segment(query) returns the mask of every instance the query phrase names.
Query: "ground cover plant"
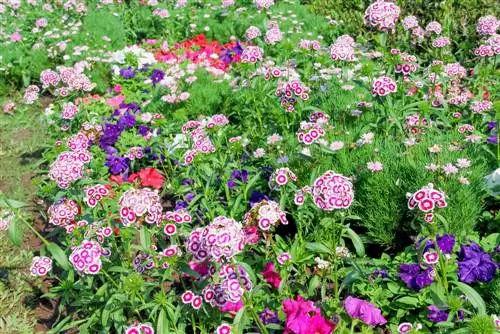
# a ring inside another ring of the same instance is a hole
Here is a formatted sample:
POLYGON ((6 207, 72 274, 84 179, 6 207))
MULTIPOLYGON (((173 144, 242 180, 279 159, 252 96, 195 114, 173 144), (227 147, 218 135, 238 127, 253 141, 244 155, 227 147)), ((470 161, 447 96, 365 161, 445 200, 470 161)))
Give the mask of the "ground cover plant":
MULTIPOLYGON (((498 216, 498 81, 499 25, 494 6, 463 3, 464 17, 450 17, 453 6, 440 9, 434 17, 415 2, 357 1, 348 11, 338 2, 285 0, 225 1, 65 1, 56 3, 9 0, 0 4, 1 77, 3 114, 2 142, 11 142, 20 121, 31 120, 41 137, 26 158, 33 191, 23 192, 13 181, 16 151, 4 153, 14 169, 0 174, 7 181, 0 198, 0 229, 12 242, 12 255, 33 235, 41 241, 25 271, 7 263, 1 265, 39 288, 36 298, 54 303, 56 314, 46 326, 49 333, 479 333, 500 331, 500 228, 498 216), (32 203, 36 203, 41 215, 35 217, 32 203)), ((11 315, 0 324, 8 330, 17 317, 11 315)), ((30 319, 22 330, 30 332, 30 319)))

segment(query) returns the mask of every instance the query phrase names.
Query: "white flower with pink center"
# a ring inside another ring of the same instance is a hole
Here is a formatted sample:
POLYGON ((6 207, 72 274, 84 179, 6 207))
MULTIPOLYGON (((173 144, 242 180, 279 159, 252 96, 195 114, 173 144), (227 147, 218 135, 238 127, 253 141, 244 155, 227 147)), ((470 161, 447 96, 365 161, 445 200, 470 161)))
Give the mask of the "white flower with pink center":
POLYGON ((148 188, 136 189, 133 188, 126 191, 121 197, 119 202, 119 206, 121 222, 126 226, 129 226, 144 221, 149 224, 159 224, 162 219, 162 207, 159 196, 157 192, 148 188))
POLYGON ((328 211, 339 209, 346 209, 350 207, 354 198, 354 192, 352 182, 346 177, 329 170, 315 180, 311 188, 311 193, 314 202, 317 207, 323 210, 328 211))

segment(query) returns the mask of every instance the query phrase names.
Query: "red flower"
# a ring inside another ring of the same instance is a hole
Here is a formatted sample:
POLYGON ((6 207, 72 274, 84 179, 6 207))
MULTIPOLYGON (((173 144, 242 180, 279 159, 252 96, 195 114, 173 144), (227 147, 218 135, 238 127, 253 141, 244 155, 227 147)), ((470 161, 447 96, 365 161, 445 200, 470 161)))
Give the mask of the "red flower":
POLYGON ((165 180, 164 176, 156 169, 152 167, 144 168, 137 173, 131 174, 128 181, 133 182, 138 177, 141 182, 141 186, 146 187, 151 187, 156 189, 160 189, 163 185, 165 180))
POLYGON ((261 273, 265 280, 275 288, 279 288, 281 282, 281 278, 279 273, 275 271, 275 268, 274 263, 270 262, 268 263, 267 263, 264 269, 261 273))

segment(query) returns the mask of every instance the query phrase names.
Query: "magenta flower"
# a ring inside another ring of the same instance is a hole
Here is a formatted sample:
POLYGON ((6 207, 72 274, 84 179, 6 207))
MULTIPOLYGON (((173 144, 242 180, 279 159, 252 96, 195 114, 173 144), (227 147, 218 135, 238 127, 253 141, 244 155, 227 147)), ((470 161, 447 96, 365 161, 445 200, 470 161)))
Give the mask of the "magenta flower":
POLYGON ((332 322, 325 319, 321 314, 320 309, 315 306, 312 301, 305 301, 302 296, 298 296, 296 300, 288 299, 283 302, 283 311, 286 315, 286 329, 284 333, 295 334, 308 334, 312 333, 327 334, 331 334, 335 328, 335 326, 332 322))
POLYGON ((268 263, 267 263, 264 269, 261 273, 265 280, 271 285, 275 288, 279 288, 281 282, 281 278, 279 273, 275 271, 275 267, 274 263, 270 262, 268 263))
POLYGON ((344 307, 348 315, 352 318, 360 319, 362 321, 366 324, 373 326, 382 325, 388 322, 382 315, 380 310, 374 305, 366 301, 356 298, 349 296, 344 302, 344 307))

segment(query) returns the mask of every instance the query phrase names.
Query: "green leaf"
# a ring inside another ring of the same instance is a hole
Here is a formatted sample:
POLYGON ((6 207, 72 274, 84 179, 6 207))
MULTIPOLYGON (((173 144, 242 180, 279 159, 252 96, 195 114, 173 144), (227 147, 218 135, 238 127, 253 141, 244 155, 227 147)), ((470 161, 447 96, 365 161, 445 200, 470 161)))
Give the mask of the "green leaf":
POLYGON ((416 306, 417 306, 419 302, 418 298, 409 296, 404 296, 406 297, 402 297, 396 300, 396 302, 402 303, 407 305, 416 306))
POLYGON ((59 266, 65 270, 69 270, 70 266, 66 255, 64 252, 57 244, 53 243, 49 243, 47 246, 48 251, 52 254, 52 256, 56 261, 59 265, 59 266))
POLYGON ((307 242, 305 245, 306 248, 314 252, 319 253, 324 253, 329 254, 333 252, 325 245, 319 242, 307 242))
POLYGON ((165 311, 166 310, 162 308, 160 311, 158 318, 157 326, 157 330, 158 334, 165 334, 169 333, 169 328, 167 316, 165 311))
POLYGON ((314 277, 310 280, 308 290, 308 296, 311 297, 314 295, 314 291, 319 287, 321 283, 319 277, 320 276, 312 276, 314 277))
POLYGON ((0 200, 0 206, 15 209, 22 208, 28 206, 26 203, 12 199, 2 198, 0 200))
POLYGON ((354 246, 356 250, 357 255, 361 257, 365 255, 365 249, 362 241, 358 234, 348 227, 346 227, 345 230, 353 243, 354 246))
POLYGON ((23 238, 22 237, 22 231, 19 226, 16 218, 14 218, 10 224, 8 231, 8 236, 12 243, 17 246, 20 246, 23 238))
POLYGON ((141 226, 143 227, 140 230, 140 238, 141 246, 143 247, 144 251, 150 251, 151 249, 151 237, 148 229, 144 226, 141 226))
POLYGON ((478 293, 477 291, 468 285, 460 282, 454 281, 453 280, 452 284, 456 285, 459 290, 463 293, 464 293, 467 298, 472 305, 477 309, 477 313, 480 315, 485 315, 486 313, 486 307, 485 303, 483 299, 478 293))
POLYGON ((245 319, 244 319, 246 308, 244 305, 237 313, 234 318, 233 324, 234 332, 238 334, 244 333, 243 332, 243 331, 245 324, 245 319))

